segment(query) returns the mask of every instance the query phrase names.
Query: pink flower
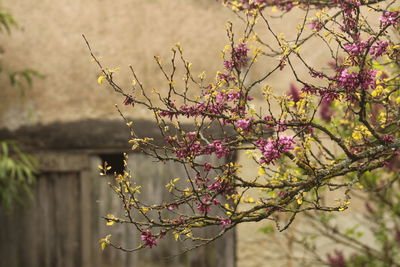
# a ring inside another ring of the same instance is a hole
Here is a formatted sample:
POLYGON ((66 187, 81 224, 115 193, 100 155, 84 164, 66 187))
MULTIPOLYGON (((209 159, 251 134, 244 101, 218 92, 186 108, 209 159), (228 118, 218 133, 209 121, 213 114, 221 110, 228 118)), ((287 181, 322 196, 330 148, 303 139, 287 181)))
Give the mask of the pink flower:
POLYGON ((375 57, 373 58, 376 58, 384 54, 386 51, 389 44, 389 41, 378 41, 377 43, 372 46, 369 52, 371 52, 369 53, 375 57))
POLYGON ((239 99, 241 94, 240 92, 231 92, 227 94, 227 99, 228 101, 232 101, 236 99, 239 99))
POLYGON ((147 248, 151 248, 157 245, 157 240, 155 236, 148 230, 143 230, 141 234, 141 240, 144 241, 144 246, 147 248))
POLYGON ((124 101, 123 102, 124 105, 129 105, 133 104, 132 105, 134 104, 133 99, 134 98, 130 95, 127 95, 124 101))
POLYGON ((222 141, 218 140, 217 140, 207 146, 213 152, 216 154, 218 158, 220 158, 224 156, 230 152, 231 151, 227 148, 223 146, 222 141))
POLYGON ((212 170, 212 165, 208 163, 204 163, 203 166, 204 166, 204 170, 206 173, 210 172, 211 168, 212 170))
POLYGON ((178 206, 174 204, 170 205, 166 208, 170 211, 172 211, 177 208, 178 208, 178 206))
POLYGON ((370 88, 374 88, 375 86, 375 79, 377 72, 376 70, 366 70, 362 72, 358 73, 355 72, 349 73, 347 69, 343 69, 340 73, 340 75, 337 79, 337 83, 339 87, 344 89, 345 90, 349 93, 354 93, 359 88, 364 89, 362 90, 367 90, 370 88))
POLYGON ((228 183, 229 182, 223 181, 218 180, 208 186, 207 189, 213 192, 224 195, 225 194, 229 194, 233 193, 234 190, 232 184, 228 183))
POLYGON ((323 120, 327 122, 330 122, 332 117, 333 113, 332 109, 330 107, 332 102, 333 101, 329 99, 324 97, 322 101, 321 100, 320 111, 320 115, 323 120))
POLYGON ((330 253, 327 254, 328 262, 329 266, 334 267, 346 267, 346 261, 342 252, 340 251, 335 250, 335 255, 331 255, 330 253))
POLYGON ((368 45, 368 42, 364 41, 357 41, 353 43, 347 43, 342 46, 344 46, 344 50, 350 54, 348 55, 354 56, 352 57, 360 56, 365 50, 368 45))
POLYGON ((235 125, 239 128, 241 128, 243 130, 247 130, 249 127, 251 123, 251 120, 249 119, 241 119, 237 121, 236 121, 235 125))
POLYGON ((218 79, 223 80, 225 80, 227 82, 234 81, 235 79, 235 77, 228 74, 223 73, 219 73, 218 75, 218 79))
POLYGON ((244 43, 240 43, 240 44, 233 48, 231 52, 231 60, 228 61, 224 61, 224 66, 226 70, 231 71, 235 68, 240 69, 246 66, 248 61, 247 54, 249 50, 246 46, 246 44, 244 43))
POLYGON ((320 31, 322 29, 323 25, 319 20, 313 20, 310 25, 310 29, 313 30, 320 31))
POLYGON ((225 102, 225 94, 221 92, 219 92, 216 97, 216 103, 219 104, 223 104, 221 103, 225 102))
POLYGON ((211 208, 209 202, 208 204, 209 200, 206 198, 204 198, 201 202, 197 204, 197 208, 200 212, 205 213, 209 213, 207 212, 211 211, 211 208))
POLYGON ((394 136, 390 134, 386 134, 382 136, 382 139, 385 144, 388 144, 393 143, 394 139, 394 136))
POLYGON ((229 226, 232 222, 230 219, 224 219, 220 220, 220 223, 223 228, 225 228, 229 226))
POLYGON ((293 145, 295 142, 292 137, 286 136, 281 136, 276 140, 269 140, 263 139, 256 141, 257 146, 260 151, 261 149, 261 151, 263 155, 262 159, 259 161, 262 163, 270 164, 274 164, 274 161, 279 158, 281 154, 293 149, 293 145))
POLYGON ((386 11, 380 19, 380 23, 381 22, 383 26, 391 25, 395 25, 398 24, 400 19, 398 15, 399 15, 399 11, 389 12, 391 11, 386 11))
POLYGON ((299 89, 293 84, 290 84, 290 90, 289 94, 292 98, 292 99, 296 104, 301 98, 299 93, 299 89))

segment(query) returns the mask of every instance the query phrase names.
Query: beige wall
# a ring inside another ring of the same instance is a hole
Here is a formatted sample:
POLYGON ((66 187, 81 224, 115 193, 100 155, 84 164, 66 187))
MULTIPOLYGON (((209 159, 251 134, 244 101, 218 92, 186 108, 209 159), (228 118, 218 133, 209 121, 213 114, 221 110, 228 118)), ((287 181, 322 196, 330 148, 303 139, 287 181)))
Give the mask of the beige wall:
MULTIPOLYGON (((3 56, 4 63, 12 69, 33 68, 48 76, 44 80, 36 79, 33 88, 27 90, 27 97, 21 99, 19 91, 9 86, 5 79, 1 80, 2 88, 0 92, 0 127, 16 128, 26 124, 76 120, 84 118, 114 118, 119 116, 114 107, 114 103, 121 103, 123 99, 117 95, 106 85, 98 85, 96 81, 99 71, 96 65, 92 62, 81 34, 85 34, 89 40, 96 55, 101 56, 104 67, 122 67, 117 80, 125 87, 129 87, 132 78, 127 67, 132 64, 149 92, 153 87, 162 91, 166 85, 152 57, 157 54, 166 62, 171 56, 170 48, 176 43, 180 42, 188 59, 193 63, 193 73, 200 73, 204 70, 210 77, 214 77, 217 70, 223 68, 219 53, 227 42, 225 27, 226 20, 232 20, 237 30, 242 29, 243 25, 233 13, 214 0, 116 0, 111 2, 102 0, 83 1, 49 0, 36 1, 16 0, 3 4, 18 20, 22 29, 14 31, 11 36, 2 35, 2 43, 6 52, 3 56)), ((273 75, 268 82, 279 90, 286 91, 290 82, 295 80, 293 75, 286 71, 273 75)), ((294 27, 287 26, 301 22, 300 17, 292 14, 285 18, 285 24, 278 20, 273 23, 273 27, 289 36, 293 33, 294 27)), ((258 63, 250 78, 257 78, 274 66, 279 60, 269 59, 258 63)), ((306 57, 319 64, 324 49, 310 45, 308 49, 303 49, 306 57)), ((146 110, 137 108, 133 111, 129 107, 127 115, 135 118, 147 116, 146 110)), ((269 43, 275 42, 263 27, 260 31, 260 36, 264 35, 269 43)))
MULTIPOLYGON (((6 53, 3 57, 4 62, 14 69, 25 67, 33 68, 48 76, 43 80, 37 80, 25 99, 21 100, 18 90, 9 87, 5 80, 1 81, 3 88, 0 92, 0 126, 14 128, 24 124, 35 122, 47 123, 59 120, 66 121, 87 118, 104 118, 119 117, 113 105, 123 100, 105 85, 99 86, 96 81, 99 71, 91 61, 81 34, 84 33, 90 41, 96 54, 101 56, 106 67, 121 67, 120 81, 122 85, 129 85, 131 79, 127 66, 131 63, 150 90, 153 86, 162 90, 163 81, 153 60, 155 54, 166 60, 170 57, 170 47, 180 41, 188 57, 194 64, 194 71, 200 73, 203 69, 213 74, 221 64, 218 54, 226 42, 224 24, 232 15, 229 11, 214 1, 200 0, 129 0, 104 1, 100 0, 86 1, 31 1, 17 0, 2 4, 19 20, 22 31, 15 30, 11 36, 1 36, 6 53), (27 116, 27 110, 31 111, 32 116, 27 116)), ((137 110, 128 114, 133 117, 142 117, 146 113, 137 110)))

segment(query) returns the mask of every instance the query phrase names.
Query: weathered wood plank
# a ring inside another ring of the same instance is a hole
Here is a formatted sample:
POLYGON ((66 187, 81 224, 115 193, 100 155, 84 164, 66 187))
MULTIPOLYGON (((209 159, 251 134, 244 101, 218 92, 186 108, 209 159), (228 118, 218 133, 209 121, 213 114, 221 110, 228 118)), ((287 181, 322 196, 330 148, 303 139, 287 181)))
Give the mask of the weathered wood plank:
POLYGON ((91 220, 90 224, 91 228, 91 239, 90 246, 92 266, 97 266, 101 267, 100 263, 101 257, 101 252, 99 242, 101 235, 99 230, 100 210, 99 206, 100 204, 100 186, 104 183, 104 179, 99 175, 99 171, 97 166, 101 164, 100 158, 95 156, 90 158, 90 174, 91 180, 90 201, 91 205, 90 216, 91 220))
POLYGON ((55 239, 56 235, 57 222, 55 220, 55 213, 56 207, 54 199, 55 194, 54 185, 57 178, 55 174, 51 174, 46 177, 40 178, 39 181, 39 190, 38 190, 40 210, 39 211, 39 215, 37 223, 41 226, 40 229, 40 235, 42 239, 41 245, 39 251, 40 266, 56 266, 57 255, 55 255, 56 241, 55 239))
POLYGON ((92 190, 94 190, 92 183, 92 174, 89 170, 85 170, 80 173, 80 195, 79 199, 80 203, 80 210, 81 214, 80 227, 81 251, 81 267, 88 267, 95 266, 92 263, 92 253, 91 249, 92 235, 92 231, 91 226, 92 222, 91 213, 92 206, 95 204, 91 200, 92 190))

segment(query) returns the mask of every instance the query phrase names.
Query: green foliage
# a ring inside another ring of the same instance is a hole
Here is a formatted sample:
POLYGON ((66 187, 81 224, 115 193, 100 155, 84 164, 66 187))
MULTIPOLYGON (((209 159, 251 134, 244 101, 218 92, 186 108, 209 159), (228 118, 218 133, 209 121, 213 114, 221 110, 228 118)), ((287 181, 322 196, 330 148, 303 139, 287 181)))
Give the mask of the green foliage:
POLYGON ((266 225, 268 226, 265 226, 259 229, 259 231, 265 234, 270 234, 275 232, 275 227, 271 225, 266 225))
POLYGON ((17 26, 17 23, 13 16, 9 13, 4 10, 0 7, 0 31, 2 32, 6 32, 9 34, 11 34, 11 27, 13 26, 17 26))
POLYGON ((8 74, 11 86, 17 87, 21 89, 21 93, 24 95, 25 90, 26 86, 30 87, 33 83, 33 78, 36 77, 40 78, 44 78, 45 76, 37 71, 32 69, 27 69, 23 70, 10 72, 8 74))
POLYGON ((37 174, 39 165, 35 158, 25 153, 21 152, 17 145, 12 141, 1 141, 0 144, 0 207, 8 209, 12 208, 14 203, 23 204, 26 197, 31 195, 30 186, 34 183, 36 174, 37 174))
MULTIPOLYGON (((34 76, 35 77, 40 78, 44 78, 45 76, 39 72, 35 70, 30 68, 19 70, 8 70, 7 66, 4 65, 3 62, 0 62, 0 75, 3 74, 7 76, 11 85, 14 87, 17 87, 21 89, 21 94, 24 95, 26 87, 32 86, 34 76)), ((17 27, 18 25, 16 20, 11 14, 6 11, 0 6, 0 33, 4 33, 11 34, 12 27, 17 27)), ((1 54, 4 52, 0 45, 1 54)))
MULTIPOLYGON (((20 150, 14 141, 8 140, 0 141, 0 208, 11 209, 16 204, 23 204, 28 196, 31 196, 31 191, 30 187, 35 180, 35 175, 38 171, 38 163, 36 159, 20 150)), ((37 71, 29 68, 21 70, 8 70, 4 63, 0 61, 0 76, 5 75, 13 87, 17 87, 21 89, 21 96, 24 96, 26 88, 32 86, 34 76, 42 78, 45 77, 37 71)), ((11 34, 12 27, 17 27, 17 22, 14 17, 0 6, 0 33, 4 33, 11 34)), ((0 53, 4 52, 0 46, 0 53)))

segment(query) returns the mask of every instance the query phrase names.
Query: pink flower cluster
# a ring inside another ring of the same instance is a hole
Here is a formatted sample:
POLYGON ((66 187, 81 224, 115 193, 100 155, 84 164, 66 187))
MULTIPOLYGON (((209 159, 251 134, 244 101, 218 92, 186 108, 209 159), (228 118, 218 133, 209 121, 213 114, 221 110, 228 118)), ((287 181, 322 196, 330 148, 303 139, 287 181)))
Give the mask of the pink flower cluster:
POLYGON ((319 31, 323 28, 323 24, 318 20, 313 20, 310 24, 310 29, 313 30, 319 31))
POLYGON ((350 56, 355 57, 359 56, 364 53, 365 50, 368 46, 368 42, 366 41, 357 41, 353 43, 347 43, 343 45, 344 49, 350 56))
POLYGON ((180 111, 187 117, 195 117, 201 115, 208 110, 205 104, 203 103, 201 103, 193 106, 182 105, 180 108, 180 111))
POLYGON ((249 119, 241 119, 237 121, 236 121, 235 125, 239 128, 240 128, 245 131, 247 131, 251 125, 251 120, 249 119))
POLYGON ((332 99, 324 97, 321 102, 320 109, 320 115, 323 120, 330 123, 333 112, 331 108, 332 99))
POLYGON ((380 23, 381 22, 383 26, 393 25, 397 25, 399 23, 400 19, 399 15, 399 11, 389 12, 391 11, 386 11, 380 19, 380 23))
POLYGON ((227 194, 231 194, 235 191, 231 183, 229 183, 223 180, 223 181, 218 180, 208 186, 207 188, 211 191, 218 194, 223 194, 223 195, 227 194))
POLYGON ((223 228, 225 228, 229 226, 232 222, 230 219, 224 219, 220 220, 220 223, 223 228))
MULTIPOLYGON (((211 119, 215 119, 215 115, 220 115, 225 112, 232 113, 236 113, 244 116, 244 110, 240 110, 237 104, 242 96, 241 92, 218 92, 215 97, 214 101, 208 102, 204 102, 193 105, 183 105, 178 108, 171 104, 168 106, 168 110, 164 110, 159 113, 161 117, 178 118, 178 116, 195 117, 201 116, 203 117, 207 117, 211 119), (233 101, 233 106, 228 104, 233 101)), ((247 100, 250 101, 254 99, 248 95, 247 100)), ((210 93, 206 93, 203 95, 210 95, 210 93)))
POLYGON ((246 66, 247 64, 248 59, 247 54, 249 50, 246 46, 246 44, 244 43, 240 43, 240 44, 232 49, 231 54, 231 60, 228 60, 224 61, 224 66, 226 70, 231 71, 235 68, 236 69, 238 70, 246 66))
POLYGON ((235 81, 235 77, 229 74, 221 73, 219 73, 218 76, 217 76, 219 80, 223 80, 227 82, 228 83, 232 81, 235 81))
POLYGON ((224 104, 225 102, 229 102, 240 98, 241 94, 240 92, 231 92, 227 93, 219 92, 216 97, 216 103, 219 104, 224 104))
MULTIPOLYGON (((166 141, 176 148, 175 154, 179 159, 183 159, 189 157, 193 158, 200 155, 209 155, 215 153, 219 159, 220 158, 226 155, 230 152, 229 148, 224 146, 221 140, 216 140, 212 143, 205 146, 201 144, 201 143, 198 139, 187 140, 187 142, 176 142, 171 139, 167 139, 166 141)), ((209 168, 206 165, 205 168, 209 168)))
POLYGON ((382 136, 382 139, 385 144, 389 144, 393 142, 394 140, 394 136, 390 134, 386 134, 382 136))
POLYGON ((153 234, 148 230, 144 230, 146 231, 142 231, 141 236, 141 240, 144 241, 144 246, 147 248, 151 248, 157 245, 157 240, 155 236, 153 236, 153 234))
POLYGON ((197 204, 197 208, 200 212, 205 213, 209 213, 207 212, 211 211, 211 207, 210 204, 206 203, 203 203, 208 201, 207 200, 207 199, 202 200, 205 201, 203 202, 201 202, 197 204))
POLYGON ((375 59, 380 56, 384 54, 386 51, 389 44, 389 41, 378 41, 372 46, 369 52, 375 59))
POLYGON ((197 208, 200 212, 205 213, 207 213, 211 211, 211 206, 212 204, 216 205, 220 204, 220 201, 218 199, 209 197, 210 196, 205 196, 201 201, 197 203, 197 208))
POLYGON ((288 136, 281 136, 276 140, 269 140, 263 139, 256 141, 257 148, 262 152, 263 156, 260 161, 260 163, 273 164, 275 160, 279 158, 281 154, 289 151, 293 149, 293 144, 295 144, 295 142, 292 137, 288 136))
MULTIPOLYGON (((359 59, 362 59, 366 50, 370 44, 371 42, 371 38, 367 41, 357 41, 353 43, 347 43, 343 45, 344 49, 353 59, 357 57, 362 57, 359 59)), ((379 57, 385 53, 390 42, 386 41, 378 41, 369 49, 369 53, 375 58, 379 57)))
POLYGON ((294 84, 290 84, 290 86, 289 97, 290 95, 292 99, 296 104, 301 99, 300 95, 299 90, 294 84))
POLYGON ((356 91, 359 87, 364 90, 368 90, 370 88, 374 88, 375 86, 375 79, 377 72, 376 70, 371 70, 363 71, 359 73, 354 72, 350 73, 347 69, 345 69, 341 71, 340 75, 337 80, 337 83, 338 87, 342 88, 348 92, 349 93, 357 92, 356 91))
POLYGON ((226 155, 230 152, 229 148, 225 147, 224 146, 221 140, 215 140, 211 145, 210 143, 207 147, 207 150, 211 152, 216 154, 218 158, 220 158, 226 155))
POLYGON ((352 37, 353 40, 358 40, 359 38, 359 32, 358 25, 357 12, 358 8, 361 4, 359 1, 355 0, 337 0, 337 3, 341 9, 343 13, 343 21, 339 28, 345 33, 352 37))
POLYGON ((206 163, 203 164, 204 170, 204 172, 208 173, 212 169, 212 165, 206 162, 206 163))
POLYGON ((347 264, 343 253, 340 251, 335 250, 334 253, 336 254, 331 255, 329 252, 327 255, 327 261, 329 265, 329 266, 333 266, 342 267, 347 266, 347 264))
POLYGON ((198 155, 201 155, 203 149, 200 142, 196 140, 188 143, 179 143, 180 147, 180 148, 176 150, 176 156, 180 159, 182 159, 188 157, 194 157, 198 155))

